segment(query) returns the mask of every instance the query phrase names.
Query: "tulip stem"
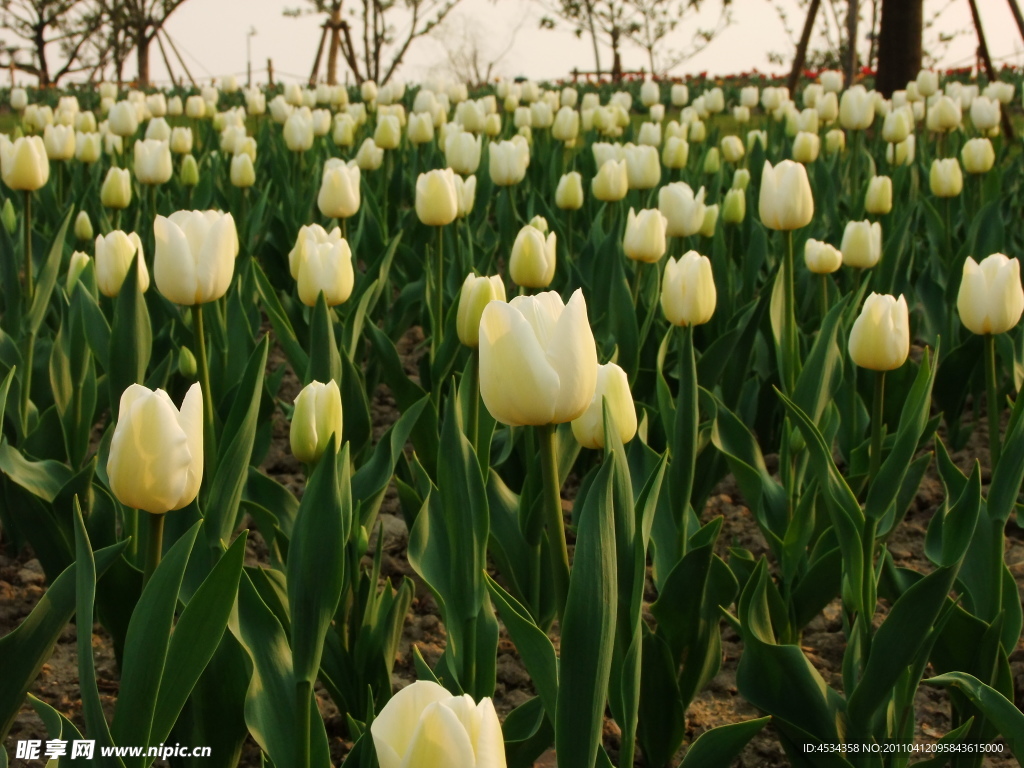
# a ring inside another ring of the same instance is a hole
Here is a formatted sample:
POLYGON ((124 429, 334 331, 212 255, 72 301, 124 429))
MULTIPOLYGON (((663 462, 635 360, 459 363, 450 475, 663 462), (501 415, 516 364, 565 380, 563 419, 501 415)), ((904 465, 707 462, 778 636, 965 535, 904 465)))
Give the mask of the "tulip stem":
POLYGON ((34 295, 34 273, 32 249, 32 193, 29 189, 24 191, 24 220, 23 224, 24 244, 24 262, 25 280, 27 303, 31 305, 34 295))
POLYGON ((165 514, 148 514, 149 522, 147 553, 144 569, 143 586, 147 584, 161 561, 165 514))
POLYGON ((829 288, 828 283, 829 279, 827 274, 820 274, 820 304, 821 318, 823 321, 828 312, 829 306, 829 288))
POLYGON ((878 474, 881 462, 883 431, 883 414, 885 371, 878 371, 875 376, 871 423, 871 443, 869 465, 868 488, 878 474))
POLYGON ((797 374, 798 354, 798 346, 795 307, 794 245, 792 229, 785 232, 786 244, 784 267, 784 292, 785 306, 783 336, 782 378, 787 394, 791 396, 795 390, 797 374))
POLYGON ((560 484, 557 450, 557 433, 555 425, 549 424, 538 427, 540 441, 543 494, 542 504, 547 524, 548 547, 550 552, 556 611, 560 621, 563 617, 569 584, 569 563, 565 537, 560 491, 560 484))
POLYGON ((443 226, 437 226, 437 242, 434 267, 435 271, 434 281, 435 285, 433 299, 434 307, 433 318, 431 360, 435 359, 441 345, 442 340, 444 320, 443 307, 443 269, 444 265, 443 242, 443 226))
POLYGON ((23 435, 25 438, 29 431, 28 417, 31 398, 31 389, 34 360, 34 355, 37 335, 35 331, 30 331, 24 353, 24 370, 21 383, 21 416, 23 435))
POLYGON ((302 680, 296 682, 296 711, 298 722, 298 737, 299 757, 298 764, 299 768, 310 768, 310 736, 311 724, 310 701, 312 689, 310 681, 302 680))
POLYGON ((467 436, 478 456, 478 460, 485 477, 487 473, 488 463, 482 460, 480 448, 478 444, 479 438, 479 349, 472 349, 471 352, 468 373, 470 378, 468 390, 468 395, 470 399, 468 415, 467 436))
POLYGON ((987 397, 988 424, 990 459, 990 469, 993 474, 1000 460, 1001 448, 1000 428, 1001 416, 999 404, 995 348, 995 334, 986 334, 984 343, 985 349, 985 373, 987 397))
POLYGON ((215 458, 214 435, 214 405, 210 381, 209 368, 205 337, 203 314, 203 307, 200 303, 192 305, 193 331, 200 385, 203 393, 203 409, 204 467, 207 477, 212 479, 213 462, 215 458))

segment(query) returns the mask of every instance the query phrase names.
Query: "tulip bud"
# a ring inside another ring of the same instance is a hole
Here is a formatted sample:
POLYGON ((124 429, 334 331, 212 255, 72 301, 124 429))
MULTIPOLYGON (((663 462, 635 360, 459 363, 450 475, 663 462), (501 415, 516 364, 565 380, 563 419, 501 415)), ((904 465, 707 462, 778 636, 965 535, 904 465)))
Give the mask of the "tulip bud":
POLYGON ((90 164, 97 162, 101 156, 102 148, 102 139, 100 133, 88 132, 78 132, 75 137, 75 158, 83 163, 90 164))
POLYGON ((910 344, 909 315, 905 298, 901 295, 897 301, 893 296, 873 293, 866 300, 862 310, 852 328, 848 345, 850 356, 854 363, 860 367, 878 371, 894 370, 902 366, 908 356, 910 344))
POLYGON ((374 80, 367 80, 360 84, 360 93, 363 102, 372 102, 376 100, 378 95, 378 87, 374 80))
POLYGON ((704 159, 703 170, 704 174, 709 175, 717 174, 721 167, 721 161, 718 147, 710 147, 707 152, 704 159))
POLYGON ((80 251, 74 251, 70 257, 68 272, 66 278, 66 292, 70 296, 73 290, 78 283, 82 274, 92 260, 88 255, 80 251))
POLYGON ((350 166, 335 157, 326 162, 323 170, 321 187, 318 196, 318 208, 326 218, 349 218, 357 213, 361 204, 360 185, 360 169, 356 166, 350 166))
POLYGON ((458 218, 463 218, 472 212, 475 202, 476 185, 477 181, 475 175, 471 175, 463 179, 461 176, 455 175, 454 179, 458 204, 458 218))
POLYGON ((843 255, 841 251, 828 243, 813 239, 808 239, 805 244, 804 257, 806 265, 811 272, 817 274, 829 274, 835 272, 841 267, 843 260, 843 255))
POLYGON ((751 179, 751 175, 749 170, 745 168, 739 168, 734 171, 731 189, 746 190, 749 185, 751 179))
POLYGON ((960 164, 956 158, 936 159, 932 162, 929 176, 930 188, 933 195, 940 198, 949 198, 958 196, 962 192, 963 180, 960 164))
POLYGON ((899 143, 905 140, 910 134, 913 129, 914 121, 912 110, 908 107, 902 107, 893 110, 886 116, 883 125, 882 135, 885 141, 891 143, 899 143))
POLYGON ((143 255, 141 240, 135 232, 128 234, 116 229, 107 235, 97 237, 95 243, 95 264, 97 287, 105 296, 114 297, 118 295, 133 261, 138 263, 138 285, 141 292, 147 292, 150 282, 149 274, 143 255))
POLYGON ((336 381, 332 380, 326 384, 316 381, 312 382, 301 390, 295 400, 290 431, 290 444, 293 455, 301 462, 311 464, 317 461, 325 452, 332 436, 335 436, 334 447, 336 452, 340 449, 343 423, 341 395, 336 381))
POLYGON ((2 210, 0 213, 0 220, 2 220, 3 225, 9 234, 13 234, 17 226, 17 217, 12 204, 10 198, 6 198, 4 202, 2 210))
POLYGON ((689 92, 687 84, 673 84, 670 91, 672 106, 681 107, 686 106, 689 100, 689 92))
POLYGON ((725 224, 739 224, 744 221, 746 213, 746 197, 744 189, 733 189, 727 190, 722 207, 722 217, 725 224))
POLYGON ((289 150, 295 152, 302 152, 311 148, 314 140, 312 117, 311 113, 303 110, 295 110, 285 121, 283 132, 285 143, 289 150))
POLYGON ((740 125, 747 124, 750 120, 750 111, 748 107, 740 105, 742 106, 735 106, 732 111, 734 121, 740 125))
POLYGON ((844 80, 844 76, 842 72, 834 70, 828 70, 820 73, 820 79, 821 85, 825 92, 837 93, 843 89, 844 80))
POLYGON ((607 411, 612 420, 610 429, 617 432, 622 443, 627 443, 636 435, 637 421, 635 408, 626 372, 614 363, 598 366, 596 389, 592 401, 583 414, 571 422, 572 433, 583 448, 600 449, 605 445, 604 409, 607 404, 607 411))
POLYGON ((838 117, 838 99, 835 92, 826 92, 817 101, 814 109, 819 120, 824 124, 832 124, 838 117))
POLYGON ((958 310, 962 324, 975 334, 999 334, 1010 330, 1017 325, 1024 310, 1024 291, 1021 284, 1018 259, 1011 259, 998 252, 982 260, 978 265, 971 256, 965 261, 957 302, 958 310))
POLYGON ((727 162, 734 164, 738 163, 743 157, 745 152, 742 140, 737 136, 733 135, 729 135, 722 138, 721 143, 721 152, 727 162))
POLYGON ((126 169, 112 167, 108 171, 101 188, 100 194, 102 205, 107 208, 120 209, 127 208, 131 201, 132 189, 130 172, 126 169))
POLYGON ((705 213, 704 197, 706 192, 702 186, 696 195, 689 185, 683 182, 675 182, 663 186, 659 191, 659 209, 666 220, 666 235, 673 237, 687 237, 699 233, 703 225, 705 213))
MULTIPOLYGON (((134 147, 134 172, 140 183, 150 185, 158 185, 168 182, 173 172, 173 166, 168 142, 147 139, 140 141, 136 141, 134 147)), ((198 171, 196 167, 196 183, 198 183, 198 171)), ((183 161, 183 175, 185 165, 183 161)))
POLYGON ((506 301, 505 288, 500 276, 480 277, 470 273, 463 282, 457 313, 457 330, 460 341, 463 345, 473 348, 479 347, 479 329, 481 316, 486 306, 492 301, 506 301))
POLYGON ((995 154, 991 141, 987 138, 975 138, 966 142, 963 147, 961 153, 964 169, 970 174, 985 174, 993 168, 995 161, 995 154))
POLYGON ((999 128, 1001 117, 1001 110, 999 101, 981 96, 971 102, 970 112, 971 120, 976 130, 982 133, 986 134, 999 128))
POLYGON ((322 238, 323 228, 309 227, 300 232, 299 238, 306 237, 300 248, 298 244, 290 256, 290 269, 298 284, 299 297, 303 304, 312 307, 316 305, 319 294, 323 292, 327 306, 335 306, 345 302, 350 297, 354 284, 354 272, 350 247, 340 235, 340 229, 336 227, 328 236, 322 238))
POLYGON ((419 145, 430 143, 434 138, 434 127, 433 122, 429 114, 422 114, 414 113, 409 116, 407 132, 409 142, 414 145, 419 145))
POLYGON ((332 139, 335 145, 340 146, 351 146, 354 144, 355 122, 351 116, 346 113, 340 113, 335 115, 333 124, 332 139))
POLYGON ((620 200, 624 198, 629 188, 626 161, 607 160, 599 168, 597 174, 592 181, 592 193, 596 199, 607 202, 620 200))
POLYGON ((689 149, 688 142, 683 138, 675 136, 671 136, 666 139, 662 152, 662 163, 666 168, 673 169, 681 169, 685 167, 688 161, 689 149))
POLYGON ((698 120, 691 123, 688 136, 689 143, 702 143, 706 138, 706 126, 702 121, 698 120))
POLYGON ((48 159, 52 161, 65 161, 71 159, 75 152, 75 133, 72 128, 61 125, 45 125, 43 140, 48 159))
POLYGON ((454 173, 451 168, 441 170, 433 170, 418 176, 416 186, 415 208, 418 217, 423 224, 430 226, 443 226, 454 221, 458 212, 458 201, 455 188, 454 173))
POLYGON ((464 131, 456 131, 448 133, 444 141, 444 147, 446 162, 455 172, 464 175, 473 174, 478 170, 481 157, 482 142, 480 138, 464 131))
POLYGON ((709 238, 713 237, 716 229, 719 212, 719 204, 705 206, 703 223, 699 234, 704 237, 709 238))
POLYGON ((234 272, 234 262, 240 248, 233 215, 210 211, 177 211, 169 217, 157 216, 154 225, 155 244, 154 275, 158 290, 167 299, 180 305, 188 306, 216 300, 226 293, 234 272))
MULTIPOLYGON (((936 93, 939 87, 938 73, 931 70, 921 70, 918 74, 915 85, 919 95, 926 98, 936 93)), ((908 95, 910 90, 908 86, 908 95)))
POLYGON ((628 189, 652 189, 660 183, 661 177, 661 166, 657 150, 651 146, 641 146, 626 144, 623 148, 623 156, 626 163, 628 189))
POLYGON ((814 213, 814 202, 805 166, 788 160, 784 160, 774 167, 766 160, 762 176, 759 203, 759 213, 763 224, 770 229, 787 231, 802 228, 812 221, 814 213))
POLYGON ((717 296, 709 258, 691 250, 678 260, 670 257, 666 264, 662 283, 661 304, 664 313, 669 322, 678 326, 691 326, 705 324, 711 319, 716 306, 717 296))
POLYGON ((529 147, 527 143, 521 139, 516 141, 505 141, 489 144, 489 171, 492 183, 498 186, 511 186, 519 183, 523 180, 530 160, 529 147))
POLYGON ((109 130, 114 134, 122 137, 131 136, 135 134, 138 128, 138 115, 133 104, 127 101, 121 101, 114 104, 111 108, 108 115, 109 130))
POLYGON ((374 132, 374 140, 378 147, 385 149, 395 149, 399 146, 401 139, 401 129, 398 118, 393 115, 386 114, 384 115, 379 115, 377 125, 374 132))
POLYGON ((181 166, 179 174, 179 179, 182 185, 188 187, 193 187, 197 185, 199 181, 199 174, 197 162, 192 154, 184 156, 182 160, 181 166))
POLYGON ((555 195, 555 203, 558 208, 564 210, 578 210, 583 207, 584 197, 582 178, 579 172, 571 171, 560 178, 555 195))
POLYGON ((746 152, 752 152, 756 144, 760 144, 762 149, 763 150, 767 150, 768 142, 767 132, 763 130, 751 130, 747 132, 746 141, 746 152))
POLYGON ((929 108, 927 118, 927 127, 930 131, 939 132, 951 132, 960 126, 962 119, 962 110, 959 102, 943 95, 939 97, 929 108))
POLYGON ((241 188, 247 188, 254 185, 256 179, 255 172, 252 160, 248 154, 242 153, 233 155, 230 168, 230 181, 233 186, 241 188))
POLYGON ((24 110, 28 104, 28 97, 27 92, 24 88, 16 87, 11 89, 9 96, 11 108, 19 112, 24 110))
POLYGON ((656 263, 665 253, 667 247, 666 240, 667 218, 657 209, 644 209, 638 214, 630 207, 623 242, 623 248, 626 256, 633 260, 648 263, 656 263))
POLYGON ((50 168, 49 161, 43 139, 37 136, 17 138, 13 143, 4 136, 0 141, 0 171, 4 184, 13 190, 35 191, 45 185, 49 177, 50 168))
POLYGON ((869 268, 875 266, 881 257, 882 245, 882 233, 880 223, 866 221, 849 221, 845 228, 840 249, 842 253, 843 261, 850 266, 860 268, 869 268))
POLYGON ((886 159, 891 165, 900 166, 904 165, 908 166, 913 164, 915 157, 916 138, 913 134, 909 134, 905 140, 897 144, 889 144, 886 149, 886 159))
POLYGON ((798 133, 794 140, 793 151, 793 159, 797 162, 804 164, 812 163, 816 161, 820 150, 820 139, 817 133, 802 132, 798 133))
POLYGON ((845 130, 865 130, 873 124, 875 115, 874 108, 874 96, 866 90, 863 86, 858 84, 852 86, 843 93, 840 104, 839 115, 840 123, 845 130))
POLYGON ((648 146, 655 147, 661 146, 662 134, 660 123, 646 122, 641 124, 637 140, 638 144, 648 146))
POLYGON ((206 115, 207 109, 206 103, 200 95, 192 95, 187 98, 185 102, 185 113, 188 118, 198 119, 202 118, 206 115))
POLYGON ((383 162, 384 150, 378 147, 372 138, 366 138, 360 146, 356 156, 357 166, 362 170, 378 170, 383 162))
POLYGON ((83 209, 76 217, 74 227, 74 232, 77 239, 82 241, 91 240, 93 237, 93 228, 87 212, 83 209))
POLYGON ((552 232, 545 237, 541 230, 528 224, 520 230, 513 245, 509 265, 511 279, 518 285, 531 288, 543 288, 549 285, 554 276, 556 264, 556 234, 552 232))
POLYGON ((845 152, 846 146, 846 137, 844 132, 840 129, 834 129, 827 132, 825 137, 826 147, 826 153, 831 154, 845 152))
POLYGON ((865 198, 865 211, 870 214, 881 215, 887 214, 892 210, 893 196, 892 178, 885 176, 875 176, 870 180, 865 198))

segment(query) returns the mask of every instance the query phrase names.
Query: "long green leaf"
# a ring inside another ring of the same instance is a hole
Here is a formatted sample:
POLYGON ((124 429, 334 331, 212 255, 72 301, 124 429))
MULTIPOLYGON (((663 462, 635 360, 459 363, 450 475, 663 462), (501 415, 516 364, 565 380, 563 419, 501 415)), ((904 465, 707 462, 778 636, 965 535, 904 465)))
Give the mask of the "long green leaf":
POLYGON ((1024 714, 1011 701, 994 689, 968 674, 957 672, 951 672, 923 681, 927 684, 942 687, 952 687, 957 689, 967 697, 997 729, 1006 742, 1018 763, 1024 766, 1024 714))
POLYGON ((763 717, 757 719, 723 725, 708 730, 701 734, 688 749, 679 768, 728 768, 750 740, 762 730, 772 718, 763 717))

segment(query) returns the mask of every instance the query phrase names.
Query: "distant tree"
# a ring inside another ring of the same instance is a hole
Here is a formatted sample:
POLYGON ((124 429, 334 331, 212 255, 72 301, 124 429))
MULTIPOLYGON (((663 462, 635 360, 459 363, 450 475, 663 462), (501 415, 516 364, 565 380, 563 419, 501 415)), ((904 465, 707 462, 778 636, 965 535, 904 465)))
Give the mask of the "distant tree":
POLYGON ((479 86, 489 82, 495 74, 495 70, 514 45, 519 32, 529 18, 525 14, 512 30, 503 34, 502 39, 507 38, 507 42, 501 50, 497 50, 497 44, 501 43, 489 38, 488 33, 475 18, 465 16, 448 18, 445 23, 434 30, 435 36, 443 42, 445 54, 444 71, 457 81, 479 86))
POLYGON ((904 87, 908 81, 915 78, 922 65, 923 0, 883 0, 882 4, 879 43, 878 72, 875 87, 886 96, 890 96, 893 91, 904 87))
POLYGON ((157 36, 163 29, 169 17, 186 0, 97 0, 102 7, 105 21, 105 37, 109 45, 104 48, 114 64, 119 80, 127 52, 121 50, 127 40, 135 50, 137 62, 137 80, 140 87, 150 86, 150 48, 157 36))
POLYGON ((8 67, 12 61, 15 68, 37 77, 41 87, 56 84, 65 76, 91 67, 85 56, 87 43, 102 25, 102 15, 97 4, 84 0, 0 0, 0 27, 9 30, 16 36, 28 42, 32 59, 27 62, 15 59, 16 46, 6 50, 11 60, 5 63, 8 67), (56 59, 61 64, 55 71, 52 53, 54 46, 58 52, 56 59))
POLYGON ((444 20, 450 12, 461 0, 348 0, 306 0, 308 6, 285 10, 285 15, 294 17, 311 14, 327 15, 325 32, 331 32, 328 53, 328 82, 337 82, 337 57, 339 52, 349 67, 357 83, 372 80, 382 85, 394 75, 414 41, 428 34, 444 20))

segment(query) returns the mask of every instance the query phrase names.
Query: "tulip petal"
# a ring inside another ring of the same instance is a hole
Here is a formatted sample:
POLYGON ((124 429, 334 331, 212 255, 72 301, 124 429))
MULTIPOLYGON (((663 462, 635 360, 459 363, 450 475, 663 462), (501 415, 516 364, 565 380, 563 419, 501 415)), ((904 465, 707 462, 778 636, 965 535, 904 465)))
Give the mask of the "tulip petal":
POLYGON ((183 305, 191 305, 195 303, 196 286, 196 266, 189 249, 188 241, 184 233, 174 220, 175 214, 170 219, 157 215, 154 225, 155 244, 154 273, 155 280, 160 293, 172 302, 183 305))
POLYGON ((546 347, 547 361, 558 374, 559 386, 555 406, 554 421, 560 423, 574 419, 583 413, 593 398, 597 381, 597 359, 596 346, 587 315, 585 300, 581 290, 576 289, 558 320, 553 337, 546 347))
POLYGON ((436 702, 427 706, 421 716, 408 749, 405 753, 402 763, 402 768, 450 768, 460 767, 473 768, 476 764, 472 743, 454 711, 442 702, 436 702))
POLYGON ((417 681, 396 693, 371 724, 371 731, 381 768, 400 768, 402 756, 408 752, 422 715, 428 706, 450 698, 451 694, 441 686, 436 683, 428 681, 417 681))
POLYGON ((203 393, 200 385, 197 381, 189 389, 183 401, 178 417, 179 425, 187 437, 187 445, 191 459, 186 475, 185 486, 174 509, 178 509, 191 503, 198 493, 202 482, 204 466, 203 407, 203 393))

